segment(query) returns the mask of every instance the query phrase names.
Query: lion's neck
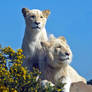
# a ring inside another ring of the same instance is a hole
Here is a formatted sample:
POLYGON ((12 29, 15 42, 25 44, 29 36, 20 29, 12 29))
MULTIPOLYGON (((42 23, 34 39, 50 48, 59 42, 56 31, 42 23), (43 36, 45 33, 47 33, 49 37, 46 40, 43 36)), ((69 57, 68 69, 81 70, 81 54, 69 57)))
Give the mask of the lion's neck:
POLYGON ((47 37, 46 29, 44 28, 38 31, 36 30, 31 29, 28 25, 25 30, 27 30, 25 32, 25 36, 27 36, 28 40, 31 41, 46 40, 46 42, 48 38, 47 37))
POLYGON ((52 83, 56 83, 56 81, 57 81, 63 77, 67 75, 67 66, 69 65, 62 64, 60 68, 54 68, 53 66, 46 64, 45 65, 46 69, 45 67, 45 75, 44 73, 45 76, 44 77, 48 80, 54 82, 52 83))

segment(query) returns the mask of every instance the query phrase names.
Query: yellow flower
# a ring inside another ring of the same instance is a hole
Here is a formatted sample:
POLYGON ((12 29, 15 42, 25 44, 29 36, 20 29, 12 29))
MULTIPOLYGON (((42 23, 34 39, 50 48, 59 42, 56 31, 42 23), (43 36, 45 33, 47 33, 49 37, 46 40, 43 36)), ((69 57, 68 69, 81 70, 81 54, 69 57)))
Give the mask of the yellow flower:
POLYGON ((2 71, 5 71, 7 69, 3 68, 2 67, 2 71))
POLYGON ((27 75, 27 79, 31 78, 31 76, 29 75, 27 75))
POLYGON ((0 92, 9 92, 9 88, 6 87, 2 85, 1 87, 0 85, 0 92))
POLYGON ((18 92, 16 89, 12 88, 11 91, 12 92, 18 92))
MULTIPOLYGON (((14 61, 17 63, 21 63, 22 62, 18 59, 14 61)), ((17 64, 17 66, 18 66, 18 65, 17 64)))
POLYGON ((2 92, 9 92, 9 90, 7 89, 3 89, 2 92))
POLYGON ((22 75, 18 74, 16 75, 19 77, 22 75))
POLYGON ((15 54, 20 55, 21 55, 21 52, 18 52, 15 54))
POLYGON ((12 51, 13 55, 15 52, 13 49, 12 51))
POLYGON ((24 74, 23 76, 24 80, 26 80, 26 76, 24 74))
POLYGON ((9 80, 10 82, 14 82, 14 81, 11 77, 9 80))
POLYGON ((19 81, 15 80, 16 83, 19 83, 17 82, 19 81))
POLYGON ((32 92, 34 90, 32 86, 31 89, 32 92))
POLYGON ((61 89, 56 90, 59 92, 60 92, 63 90, 61 89))
POLYGON ((16 63, 14 63, 13 66, 18 66, 18 64, 16 63))
POLYGON ((21 67, 21 70, 23 74, 26 74, 27 72, 27 70, 23 67, 21 67))
POLYGON ((13 56, 15 54, 11 53, 10 55, 13 56))
POLYGON ((34 91, 37 92, 37 90, 34 91))
POLYGON ((24 57, 20 56, 17 56, 18 59, 22 59, 24 57))
POLYGON ((21 53, 24 51, 21 49, 16 50, 21 53))

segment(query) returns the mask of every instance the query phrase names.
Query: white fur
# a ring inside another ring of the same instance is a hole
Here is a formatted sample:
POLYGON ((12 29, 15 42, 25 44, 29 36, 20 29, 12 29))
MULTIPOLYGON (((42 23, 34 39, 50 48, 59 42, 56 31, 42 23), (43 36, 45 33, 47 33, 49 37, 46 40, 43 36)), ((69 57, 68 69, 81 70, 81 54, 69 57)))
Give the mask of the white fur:
POLYGON ((25 19, 26 27, 24 36, 22 45, 23 53, 25 56, 26 57, 23 63, 24 66, 28 67, 29 70, 31 70, 33 66, 33 64, 37 64, 36 63, 38 64, 38 58, 39 52, 41 48, 40 42, 43 41, 47 41, 48 39, 46 31, 45 26, 47 19, 44 14, 45 14, 45 12, 43 13, 44 12, 36 9, 32 10, 26 9, 28 8, 23 8, 23 9, 22 11, 25 19), (38 25, 34 22, 39 22, 39 23, 38 25), (35 27, 40 27, 38 28, 35 27), (41 17, 42 15, 42 19, 41 17))
POLYGON ((43 53, 45 54, 42 54, 46 56, 45 57, 44 59, 42 56, 43 60, 41 58, 40 63, 40 69, 42 73, 41 79, 42 77, 43 81, 44 79, 50 81, 55 84, 57 84, 55 83, 62 81, 60 82, 66 83, 64 87, 64 92, 69 92, 69 91, 71 84, 71 83, 75 82, 84 81, 82 82, 86 83, 86 80, 77 73, 75 69, 74 69, 69 65, 72 59, 72 54, 71 50, 68 45, 65 39, 63 38, 65 37, 61 37, 57 39, 54 38, 53 41, 51 38, 51 41, 47 42, 43 42, 42 47, 43 45, 43 53), (68 55, 64 53, 69 53, 69 55, 68 55), (57 46, 61 46, 62 47, 57 47, 57 46))

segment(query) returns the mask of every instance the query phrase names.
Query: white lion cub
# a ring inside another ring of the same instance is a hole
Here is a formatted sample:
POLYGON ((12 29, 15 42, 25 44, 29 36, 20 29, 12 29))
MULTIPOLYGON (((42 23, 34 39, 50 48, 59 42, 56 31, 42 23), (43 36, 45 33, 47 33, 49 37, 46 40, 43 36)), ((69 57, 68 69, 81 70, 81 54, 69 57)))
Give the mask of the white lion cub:
POLYGON ((42 42, 41 42, 43 49, 43 54, 45 57, 46 58, 40 57, 40 67, 42 74, 42 76, 41 76, 43 80, 47 80, 52 82, 52 83, 56 84, 56 83, 61 81, 62 83, 66 83, 64 87, 64 92, 69 92, 70 86, 72 82, 84 81, 82 82, 86 83, 86 80, 82 77, 69 65, 72 59, 72 54, 71 50, 66 41, 64 37, 60 37, 58 38, 50 41, 44 42, 46 41, 42 42))
POLYGON ((25 34, 24 32, 24 37, 22 45, 23 53, 26 57, 24 61, 23 65, 28 67, 29 70, 31 70, 33 66, 36 67, 38 67, 38 58, 39 50, 41 47, 40 42, 42 41, 46 41, 48 40, 46 31, 45 26, 47 19, 47 18, 50 13, 50 11, 48 10, 41 11, 36 9, 30 10, 26 8, 23 8, 22 11, 25 21, 26 25, 25 34))

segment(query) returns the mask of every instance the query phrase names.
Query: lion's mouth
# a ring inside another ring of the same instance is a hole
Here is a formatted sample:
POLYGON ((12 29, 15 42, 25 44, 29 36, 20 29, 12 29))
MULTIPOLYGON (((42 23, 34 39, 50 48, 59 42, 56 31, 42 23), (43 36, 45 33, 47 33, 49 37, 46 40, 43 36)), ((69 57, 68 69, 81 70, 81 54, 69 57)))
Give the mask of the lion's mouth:
POLYGON ((40 29, 40 27, 38 26, 34 27, 31 28, 33 29, 40 29))
POLYGON ((59 60, 63 61, 68 60, 69 60, 69 57, 60 57, 59 60))

